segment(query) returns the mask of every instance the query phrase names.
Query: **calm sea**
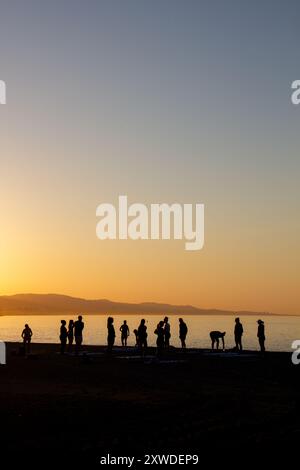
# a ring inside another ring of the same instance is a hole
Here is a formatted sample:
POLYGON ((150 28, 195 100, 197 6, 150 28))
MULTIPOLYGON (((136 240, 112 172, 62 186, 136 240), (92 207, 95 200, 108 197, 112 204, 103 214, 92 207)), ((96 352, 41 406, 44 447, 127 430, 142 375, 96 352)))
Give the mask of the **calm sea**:
MULTIPOLYGON (((33 342, 55 343, 59 342, 60 319, 68 320, 75 317, 65 315, 61 316, 52 315, 36 316, 23 316, 0 316, 0 340, 13 342, 21 340, 20 336, 25 323, 28 323, 33 331, 33 342)), ((209 331, 214 330, 226 331, 226 347, 231 348, 234 343, 233 336, 234 316, 183 316, 188 326, 187 347, 210 348, 209 331)), ((269 316, 264 318, 266 334, 266 346, 268 350, 279 351, 291 351, 291 343, 296 339, 300 339, 300 317, 269 316)), ((101 345, 106 344, 106 316, 87 315, 83 317, 85 322, 84 337, 84 343, 91 345, 101 345)), ((258 349, 257 336, 257 318, 253 316, 242 316, 241 320, 244 327, 244 336, 243 341, 245 349, 258 349)), ((153 332, 158 322, 161 318, 157 315, 150 315, 145 317, 147 321, 149 345, 155 345, 156 337, 153 332)), ((142 317, 138 315, 126 315, 131 334, 128 341, 128 345, 134 345, 134 338, 133 329, 137 328, 142 317)), ((178 347, 180 343, 178 337, 178 316, 170 316, 171 332, 171 344, 178 347)), ((120 344, 119 328, 125 317, 120 315, 114 315, 117 336, 116 345, 120 344)))

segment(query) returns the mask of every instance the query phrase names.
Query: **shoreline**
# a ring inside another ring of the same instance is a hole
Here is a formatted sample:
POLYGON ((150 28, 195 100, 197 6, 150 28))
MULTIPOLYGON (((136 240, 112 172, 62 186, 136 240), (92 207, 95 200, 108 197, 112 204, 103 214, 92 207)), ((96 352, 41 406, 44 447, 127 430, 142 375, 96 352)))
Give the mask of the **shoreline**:
MULTIPOLYGON (((203 355, 215 357, 219 356, 226 357, 226 355, 233 357, 240 358, 248 356, 262 358, 259 349, 245 349, 241 352, 234 351, 234 348, 229 348, 224 350, 220 349, 203 348, 187 347, 184 351, 181 347, 170 346, 169 350, 164 350, 164 354, 169 357, 176 356, 194 357, 203 355)), ((131 353, 133 357, 140 355, 140 350, 134 346, 113 345, 112 356, 131 353)), ((32 342, 31 344, 32 350, 40 349, 46 352, 60 352, 60 342, 54 343, 32 342)), ((107 348, 107 344, 83 344, 80 352, 79 357, 86 353, 90 354, 100 352, 106 352, 107 348)), ((293 352, 292 348, 291 351, 282 351, 266 350, 265 356, 291 356, 293 352)), ((12 347, 19 348, 23 346, 23 341, 4 341, 10 353, 12 347)), ((145 356, 150 355, 156 355, 157 346, 148 346, 145 356)), ((74 352, 69 355, 67 346, 65 356, 75 356, 74 352)), ((75 351, 75 342, 72 349, 75 351)))

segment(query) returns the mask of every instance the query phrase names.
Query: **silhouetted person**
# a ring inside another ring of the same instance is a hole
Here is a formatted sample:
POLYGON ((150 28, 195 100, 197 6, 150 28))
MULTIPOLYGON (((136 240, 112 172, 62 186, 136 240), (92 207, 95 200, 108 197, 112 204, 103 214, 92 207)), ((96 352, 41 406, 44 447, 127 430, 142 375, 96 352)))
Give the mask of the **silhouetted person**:
POLYGON ((242 351, 242 343, 243 327, 241 323, 239 318, 236 318, 235 321, 234 335, 235 339, 236 350, 238 351, 242 351))
POLYGON ((83 335, 84 323, 82 320, 82 316, 80 314, 77 321, 75 321, 74 326, 75 346, 75 350, 76 354, 78 354, 81 348, 82 343, 83 339, 83 335))
POLYGON ((144 319, 142 319, 138 328, 138 335, 137 333, 138 339, 138 344, 144 355, 145 348, 146 349, 147 347, 147 335, 148 337, 147 331, 146 320, 144 319))
POLYGON ((25 324, 25 327, 23 331, 21 337, 22 335, 23 341, 25 354, 29 354, 30 352, 31 339, 33 334, 28 324, 25 324))
POLYGON ((225 343, 224 339, 226 332, 215 331, 211 331, 210 334, 211 341, 212 345, 212 348, 213 350, 216 343, 216 347, 217 351, 219 348, 219 343, 221 338, 222 342, 223 350, 225 350, 225 343))
POLYGON ((113 324, 114 320, 112 317, 108 317, 107 322, 107 327, 108 331, 107 342, 108 346, 107 350, 110 354, 112 351, 112 350, 115 340, 115 329, 113 324))
POLYGON ((68 326, 68 351, 71 352, 74 339, 74 321, 72 320, 70 320, 68 326))
POLYGON ((262 354, 266 353, 265 352, 265 328, 264 323, 262 320, 258 320, 257 322, 258 324, 258 328, 257 335, 261 351, 262 354))
POLYGON ((66 326, 66 322, 65 320, 61 320, 60 335, 61 348, 60 350, 61 354, 63 354, 65 353, 66 343, 67 345, 68 332, 66 326))
POLYGON ((185 349, 186 347, 186 338, 188 330, 186 323, 184 322, 182 318, 179 318, 179 337, 181 341, 182 348, 185 349))
POLYGON ((121 338, 122 346, 127 346, 127 341, 128 337, 130 334, 128 325, 126 320, 124 320, 124 321, 120 328, 121 334, 121 338))
POLYGON ((136 342, 135 347, 138 347, 139 346, 138 331, 139 330, 135 329, 133 331, 135 336, 135 340, 136 342))
POLYGON ((165 343, 165 338, 164 321, 160 321, 157 326, 156 330, 154 332, 157 336, 157 342, 156 340, 157 348, 157 355, 160 356, 162 355, 163 350, 165 343))
POLYGON ((169 348, 170 344, 170 339, 171 335, 170 330, 170 324, 168 320, 168 317, 165 317, 164 320, 164 346, 167 348, 169 348))

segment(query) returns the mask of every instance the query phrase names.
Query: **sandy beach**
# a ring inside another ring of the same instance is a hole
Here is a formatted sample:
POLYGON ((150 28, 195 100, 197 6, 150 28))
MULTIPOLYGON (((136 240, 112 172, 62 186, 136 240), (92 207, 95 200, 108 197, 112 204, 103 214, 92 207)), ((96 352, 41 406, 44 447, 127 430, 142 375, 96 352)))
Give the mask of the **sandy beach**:
POLYGON ((166 454, 170 452, 197 453, 203 459, 212 452, 230 459, 237 447, 250 457, 263 453, 266 457, 271 450, 279 456, 293 449, 293 443, 298 445, 300 434, 297 418, 300 408, 300 390, 299 369, 291 363, 291 356, 287 353, 268 353, 264 359, 255 352, 245 352, 239 356, 231 353, 216 354, 203 350, 189 350, 185 353, 174 349, 164 355, 161 361, 157 361, 154 349, 149 349, 147 358, 143 359, 132 349, 126 350, 116 349, 111 357, 107 356, 104 347, 84 347, 85 355, 78 357, 58 354, 59 344, 32 344, 31 357, 18 356, 19 345, 11 342, 7 347, 7 365, 0 368, 0 413, 2 428, 2 452, 7 453, 11 461, 20 460, 29 453, 31 462, 41 463, 41 459, 72 463, 81 460, 97 466, 101 455, 142 455, 152 453, 166 454))

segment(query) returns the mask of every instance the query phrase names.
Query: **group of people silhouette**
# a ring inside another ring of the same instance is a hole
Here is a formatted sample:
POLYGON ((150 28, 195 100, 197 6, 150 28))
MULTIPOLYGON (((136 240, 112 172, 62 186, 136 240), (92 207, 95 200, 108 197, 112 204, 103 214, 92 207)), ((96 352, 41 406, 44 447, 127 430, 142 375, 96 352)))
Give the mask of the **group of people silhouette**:
MULTIPOLYGON (((154 332, 155 335, 157 335, 156 346, 157 344, 157 351, 158 355, 161 355, 164 349, 169 349, 170 345, 171 332, 171 328, 168 317, 165 317, 164 320, 159 322, 154 332)), ((179 318, 179 336, 181 343, 182 349, 186 349, 186 338, 188 330, 186 323, 184 322, 182 318, 179 318)))
POLYGON ((67 343, 68 341, 68 351, 71 352, 75 338, 75 351, 77 354, 80 350, 83 340, 83 335, 84 323, 81 315, 79 315, 77 321, 69 320, 68 329, 66 326, 66 320, 61 320, 60 334, 61 350, 61 354, 64 354, 66 349, 67 343))
MULTIPOLYGON (((159 322, 154 332, 157 336, 157 342, 156 340, 158 354, 160 354, 164 348, 168 349, 170 345, 171 331, 168 317, 165 317, 164 320, 159 322)), ((135 346, 140 349, 143 355, 148 346, 147 338, 148 338, 147 328, 145 319, 142 319, 138 328, 133 330, 135 337, 135 346)), ((107 328, 108 332, 107 341, 107 348, 108 352, 111 352, 114 345, 116 335, 114 325, 114 321, 113 317, 108 317, 107 322, 107 328)), ((130 335, 129 327, 125 319, 123 323, 119 329, 121 333, 121 342, 122 346, 126 347, 128 338, 130 335)), ((185 341, 188 329, 182 318, 179 318, 179 336, 181 340, 182 348, 186 347, 185 341)))
MULTIPOLYGON (((243 326, 238 316, 235 320, 234 333, 235 347, 235 351, 240 352, 243 350, 242 339, 244 331, 243 326)), ((220 339, 222 342, 222 349, 225 350, 225 338, 226 332, 214 331, 210 331, 211 345, 213 350, 216 345, 216 349, 219 349, 220 339)), ((261 319, 257 320, 258 326, 257 335, 259 343, 261 353, 265 353, 265 328, 264 323, 261 319)))
MULTIPOLYGON (((68 352, 72 351, 75 338, 75 353, 79 354, 83 340, 83 334, 84 324, 81 314, 76 321, 70 319, 68 326, 66 320, 61 320, 60 333, 59 337, 61 345, 60 350, 61 354, 65 354, 68 343, 68 352)), ((168 349, 170 345, 171 329, 168 317, 165 317, 164 320, 159 322, 154 332, 157 336, 157 343, 158 354, 160 354, 164 348, 168 349)), ((148 339, 146 320, 142 319, 138 328, 133 330, 135 337, 135 346, 139 348, 144 353, 148 346, 147 337, 148 339)), ((113 317, 108 317, 107 322, 107 348, 108 352, 112 351, 115 341, 116 336, 113 317)), ((33 334, 31 329, 27 323, 22 333, 25 352, 30 354, 30 349, 31 339, 33 334)), ((181 317, 179 320, 179 336, 183 350, 186 348, 186 338, 188 331, 186 324, 181 317)), ((120 327, 121 337, 121 342, 122 346, 126 347, 128 338, 131 334, 126 319, 120 327)))
MULTIPOLYGON (((61 354, 64 354, 68 344, 68 352, 73 351, 73 344, 75 339, 75 354, 79 353, 82 345, 84 325, 83 319, 80 314, 76 321, 70 320, 67 327, 67 320, 61 320, 60 333, 59 337, 61 346, 60 349, 61 354)), ((171 328, 168 317, 166 317, 158 323, 154 333, 157 337, 156 341, 158 357, 162 354, 164 350, 168 350, 170 346, 171 328)), ((138 328, 133 330, 135 337, 135 346, 141 350, 142 354, 144 354, 148 346, 147 340, 148 336, 146 320, 142 319, 138 328)), ((234 329, 235 351, 240 352, 243 350, 242 339, 244 331, 240 318, 236 318, 234 329)), ((109 316, 107 320, 107 351, 111 354, 115 341, 116 335, 114 325, 114 318, 109 316)), ((222 342, 222 349, 225 350, 225 338, 226 332, 215 330, 210 332, 211 346, 212 350, 219 349, 220 341, 222 342)), ((265 328, 263 320, 257 320, 258 326, 257 335, 261 353, 265 353, 265 328)), ((30 353, 30 346, 33 333, 28 324, 26 324, 21 336, 22 336, 25 353, 30 353)), ((182 349, 186 349, 186 339, 188 331, 188 327, 182 318, 179 318, 179 337, 182 349)), ((126 319, 119 329, 121 334, 121 343, 123 347, 127 347, 127 342, 130 332, 126 319)))

